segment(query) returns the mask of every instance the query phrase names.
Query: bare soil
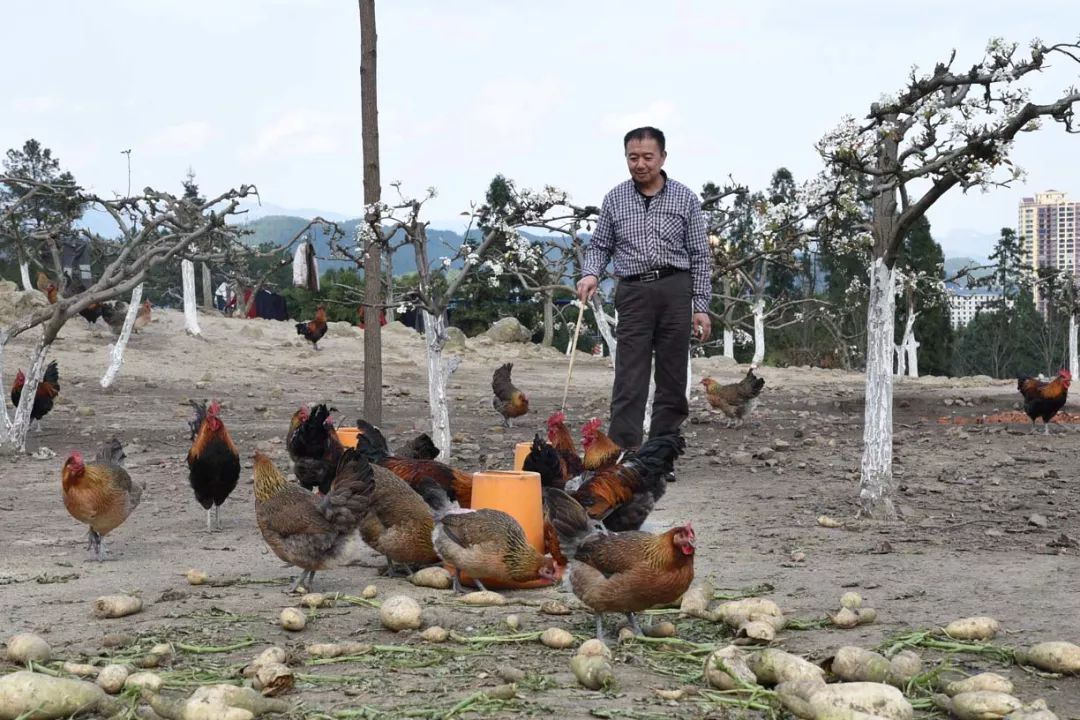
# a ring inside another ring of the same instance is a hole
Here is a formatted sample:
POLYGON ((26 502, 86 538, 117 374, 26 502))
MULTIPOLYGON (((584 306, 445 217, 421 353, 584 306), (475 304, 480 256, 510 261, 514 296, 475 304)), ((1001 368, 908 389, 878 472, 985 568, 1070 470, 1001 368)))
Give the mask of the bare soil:
MULTIPOLYGON (((0 457, 0 613, 8 632, 31 631, 47 637, 59 659, 131 661, 159 641, 179 643, 173 662, 160 670, 168 686, 187 689, 215 678, 236 678, 236 671, 268 644, 285 646, 300 680, 286 698, 297 704, 294 717, 525 717, 697 718, 738 716, 741 711, 694 692, 677 701, 658 697, 656 689, 700 688, 701 645, 634 641, 614 648, 618 688, 596 693, 579 687, 568 669, 573 650, 549 650, 527 634, 516 640, 504 618, 518 614, 522 634, 560 626, 584 638, 593 632, 593 619, 572 595, 556 589, 508 592, 504 608, 468 608, 448 593, 380 576, 381 559, 317 575, 316 590, 357 596, 370 583, 378 588, 377 600, 404 593, 421 601, 426 625, 439 625, 471 640, 428 645, 415 634, 382 630, 374 607, 344 603, 311 613, 305 631, 288 634, 276 624, 280 609, 298 602, 283 592, 294 573, 268 551, 255 524, 249 457, 260 448, 288 467, 282 441, 290 415, 300 403, 326 400, 339 408, 338 425, 349 425, 362 406, 362 332, 337 323, 314 353, 288 323, 200 317, 205 338, 186 337, 180 313, 155 311, 153 324, 133 338, 114 389, 99 388, 112 336, 75 318, 53 348, 62 380, 59 402, 27 447, 41 456, 0 457), (106 540, 113 558, 101 564, 87 558, 84 527, 68 515, 61 500, 60 466, 71 449, 92 452, 113 433, 127 445, 129 472, 147 487, 140 508, 106 540), (245 460, 241 483, 222 509, 222 532, 208 533, 187 481, 189 398, 221 398, 224 419, 245 460), (354 639, 375 645, 373 652, 341 662, 309 665, 305 644, 354 639), (141 595, 145 610, 128 618, 98 621, 89 613, 95 597, 120 592, 141 595), (483 693, 517 677, 517 697, 501 701, 483 693), (539 604, 556 598, 574 609, 568 616, 542 615, 539 604), (206 571, 213 583, 191 587, 183 575, 190 567, 206 571), (127 635, 120 647, 106 647, 105 639, 127 635)), ((1028 435, 1026 424, 940 423, 941 416, 971 418, 1016 410, 1015 382, 933 378, 897 381, 895 414, 897 499, 903 520, 885 525, 856 519, 862 416, 862 376, 834 371, 761 368, 767 384, 753 422, 736 431, 709 412, 695 384, 692 422, 685 427, 689 449, 647 527, 657 529, 692 520, 698 537, 696 576, 711 579, 722 595, 764 594, 801 622, 781 633, 776 645, 818 661, 845 644, 874 648, 896 635, 971 615, 994 615, 1006 631, 995 643, 1016 647, 1046 640, 1080 641, 1079 519, 1074 484, 1080 454, 1073 425, 1057 425, 1050 436, 1028 435), (853 588, 879 613, 877 623, 846 631, 817 624, 853 588), (840 521, 839 529, 819 525, 822 514, 840 521)), ((450 382, 456 463, 466 469, 509 468, 515 442, 529 440, 560 402, 566 363, 554 350, 472 340, 450 382), (531 395, 532 412, 505 431, 490 406, 490 372, 502 361, 514 361, 514 381, 531 395)), ((428 427, 424 346, 417 334, 392 324, 386 330, 385 431, 392 442, 428 427)), ((1042 697, 1061 718, 1080 718, 1080 679, 1047 676, 963 652, 950 660, 963 673, 989 669, 1010 676, 1024 701, 1042 697)), ((604 358, 580 356, 567 409, 572 426, 606 413, 612 372, 604 358)), ((731 631, 667 611, 681 638, 706 645, 727 645, 731 631)), ((714 358, 695 362, 694 374, 734 382, 746 369, 714 358)), ((33 338, 19 338, 5 354, 5 385, 27 361, 33 338)), ((916 648, 930 663, 942 654, 916 648)))

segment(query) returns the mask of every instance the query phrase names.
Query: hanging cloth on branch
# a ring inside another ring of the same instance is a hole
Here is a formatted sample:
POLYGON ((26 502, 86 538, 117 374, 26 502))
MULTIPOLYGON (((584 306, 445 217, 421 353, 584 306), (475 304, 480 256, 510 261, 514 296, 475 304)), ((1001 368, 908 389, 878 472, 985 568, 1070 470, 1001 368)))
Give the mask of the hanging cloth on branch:
POLYGON ((304 242, 298 246, 294 256, 293 265, 293 285, 297 287, 304 287, 314 291, 320 291, 320 286, 318 266, 313 245, 309 242, 304 242))

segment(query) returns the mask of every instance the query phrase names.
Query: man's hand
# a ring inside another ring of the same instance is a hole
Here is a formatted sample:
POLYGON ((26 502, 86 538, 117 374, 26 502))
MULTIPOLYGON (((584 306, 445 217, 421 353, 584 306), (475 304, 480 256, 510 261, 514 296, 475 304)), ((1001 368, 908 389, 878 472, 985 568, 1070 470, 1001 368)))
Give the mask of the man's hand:
POLYGON ((598 279, 592 275, 587 275, 578 282, 576 287, 578 299, 582 302, 586 302, 596 294, 598 283, 598 279))
POLYGON ((711 320, 708 313, 694 313, 692 322, 693 336, 701 342, 707 341, 711 336, 711 320))

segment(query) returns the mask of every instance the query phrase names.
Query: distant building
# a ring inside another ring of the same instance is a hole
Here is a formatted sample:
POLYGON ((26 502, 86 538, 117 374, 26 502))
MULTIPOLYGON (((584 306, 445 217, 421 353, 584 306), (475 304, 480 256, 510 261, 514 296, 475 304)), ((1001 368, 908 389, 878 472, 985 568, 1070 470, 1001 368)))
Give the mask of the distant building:
MULTIPOLYGON (((973 288, 971 289, 952 286, 946 288, 950 319, 953 329, 957 329, 968 325, 980 311, 989 312, 995 302, 1000 300, 1002 293, 998 290, 983 288, 973 288)), ((1010 299, 1008 306, 1012 304, 1010 299)))
MULTIPOLYGON (((1044 268, 1054 268, 1067 271, 1075 276, 1077 267, 1080 267, 1080 248, 1077 244, 1080 234, 1078 224, 1080 217, 1080 202, 1070 201, 1066 193, 1053 190, 1049 190, 1030 197, 1021 198, 1017 231, 1025 261, 1031 265, 1035 273, 1044 268)), ((1045 303, 1036 284, 1035 299, 1039 311, 1045 314, 1045 303)))

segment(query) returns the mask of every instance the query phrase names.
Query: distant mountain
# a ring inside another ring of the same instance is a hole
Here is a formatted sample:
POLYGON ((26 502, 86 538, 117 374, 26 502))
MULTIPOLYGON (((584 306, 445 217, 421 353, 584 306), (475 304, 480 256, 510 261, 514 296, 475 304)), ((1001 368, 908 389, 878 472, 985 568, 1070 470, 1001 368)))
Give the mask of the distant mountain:
MULTIPOLYGON (((276 246, 285 246, 310 222, 303 217, 288 215, 270 215, 239 226, 252 233, 244 237, 244 243, 255 246, 270 244, 276 246)), ((457 253, 464 239, 461 234, 447 230, 437 230, 429 228, 427 234, 429 241, 428 258, 433 263, 443 256, 450 257, 457 253)), ((394 275, 416 272, 415 256, 411 248, 405 248, 394 254, 394 275)), ((325 258, 330 257, 330 237, 323 226, 313 226, 309 232, 318 257, 325 258)), ((341 244, 347 247, 355 244, 357 229, 362 221, 358 218, 337 222, 345 235, 341 244)), ((346 260, 319 260, 320 270, 347 268, 354 267, 353 262, 346 260)), ((400 233, 390 240, 393 244, 403 238, 400 233)))
POLYGON ((968 287, 971 281, 987 277, 993 273, 992 268, 984 267, 991 264, 989 260, 984 258, 958 257, 945 258, 944 267, 946 278, 952 278, 965 269, 972 269, 970 273, 955 280, 952 284, 961 287, 968 287))

